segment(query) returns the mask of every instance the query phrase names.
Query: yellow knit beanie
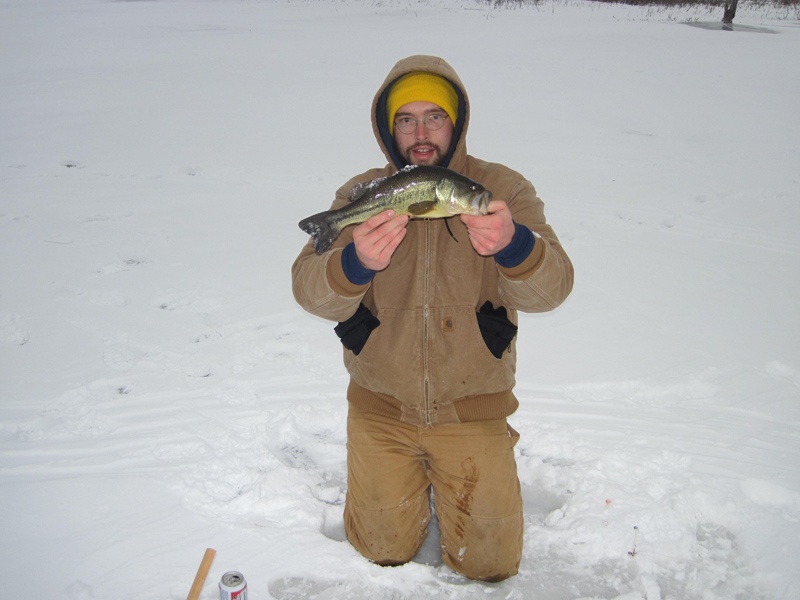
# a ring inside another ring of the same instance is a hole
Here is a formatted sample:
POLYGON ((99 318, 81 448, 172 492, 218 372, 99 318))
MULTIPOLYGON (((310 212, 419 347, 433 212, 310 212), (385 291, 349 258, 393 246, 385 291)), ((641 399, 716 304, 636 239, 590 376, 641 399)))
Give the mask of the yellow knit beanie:
POLYGON ((443 77, 425 72, 416 72, 404 75, 394 83, 387 98, 387 112, 390 134, 394 135, 394 119, 397 112, 402 106, 410 102, 421 101, 431 102, 441 107, 448 115, 455 126, 458 109, 458 97, 451 83, 443 77))

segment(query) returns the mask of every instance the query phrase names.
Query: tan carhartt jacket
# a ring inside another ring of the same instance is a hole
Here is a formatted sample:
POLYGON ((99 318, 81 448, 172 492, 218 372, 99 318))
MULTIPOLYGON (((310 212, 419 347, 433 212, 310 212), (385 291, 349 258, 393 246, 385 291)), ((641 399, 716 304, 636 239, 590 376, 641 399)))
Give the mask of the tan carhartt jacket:
POLYGON ((494 259, 476 254, 459 217, 447 219, 455 239, 446 230, 445 219, 410 220, 407 234, 388 266, 365 285, 353 285, 342 272, 341 250, 352 241, 352 227, 347 227, 329 250, 318 256, 310 242, 303 249, 292 267, 294 298, 311 314, 334 321, 347 321, 362 303, 381 321, 357 356, 345 348, 343 361, 351 377, 347 400, 363 408, 419 426, 502 418, 511 414, 519 406, 512 390, 515 384, 516 350, 513 342, 499 360, 488 351, 477 324, 476 312, 487 301, 507 308, 509 320, 517 324, 517 311, 540 312, 552 310, 564 301, 573 287, 573 267, 551 227, 546 222, 542 204, 532 184, 519 174, 502 165, 483 161, 467 154, 466 139, 470 113, 469 99, 457 74, 443 59, 430 56, 412 56, 397 63, 378 91, 371 106, 374 134, 390 164, 354 177, 337 191, 332 209, 346 205, 349 192, 357 183, 393 174, 405 165, 395 149, 385 121, 385 92, 397 78, 409 72, 426 71, 446 77, 459 91, 460 107, 448 164, 444 165, 476 181, 508 204, 515 221, 533 230, 536 239, 533 251, 519 266, 508 270, 499 266, 494 259))

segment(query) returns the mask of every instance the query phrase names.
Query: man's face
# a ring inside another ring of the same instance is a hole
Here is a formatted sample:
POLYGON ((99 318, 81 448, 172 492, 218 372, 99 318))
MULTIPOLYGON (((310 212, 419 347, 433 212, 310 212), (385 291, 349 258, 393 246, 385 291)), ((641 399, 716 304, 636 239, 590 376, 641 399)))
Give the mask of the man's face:
POLYGON ((395 117, 394 139, 399 152, 409 164, 420 166, 440 165, 444 159, 446 153, 450 146, 454 129, 452 121, 447 117, 447 113, 436 104, 429 102, 418 101, 409 103, 400 107, 395 117), (404 133, 399 130, 397 122, 404 119, 417 121, 413 132, 404 133), (425 124, 424 120, 432 115, 444 120, 441 128, 431 131, 425 124))

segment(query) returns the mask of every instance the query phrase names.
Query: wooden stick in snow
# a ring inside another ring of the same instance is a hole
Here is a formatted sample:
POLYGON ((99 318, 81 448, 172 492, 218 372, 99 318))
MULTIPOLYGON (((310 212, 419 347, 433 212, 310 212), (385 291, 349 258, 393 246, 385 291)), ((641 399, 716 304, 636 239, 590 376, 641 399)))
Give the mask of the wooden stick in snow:
POLYGON ((215 557, 216 551, 211 548, 207 548, 200 564, 193 583, 186 600, 198 600, 201 591, 206 579, 212 563, 215 557))

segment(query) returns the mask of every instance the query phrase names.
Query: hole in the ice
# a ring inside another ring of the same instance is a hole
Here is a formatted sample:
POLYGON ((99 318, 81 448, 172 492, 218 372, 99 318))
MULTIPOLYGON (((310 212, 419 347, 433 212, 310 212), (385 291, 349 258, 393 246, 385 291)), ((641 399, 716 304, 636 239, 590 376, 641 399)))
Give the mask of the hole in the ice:
POLYGON ((522 484, 522 495, 524 508, 526 513, 546 515, 564 506, 566 500, 562 497, 537 485, 530 485, 522 484))

